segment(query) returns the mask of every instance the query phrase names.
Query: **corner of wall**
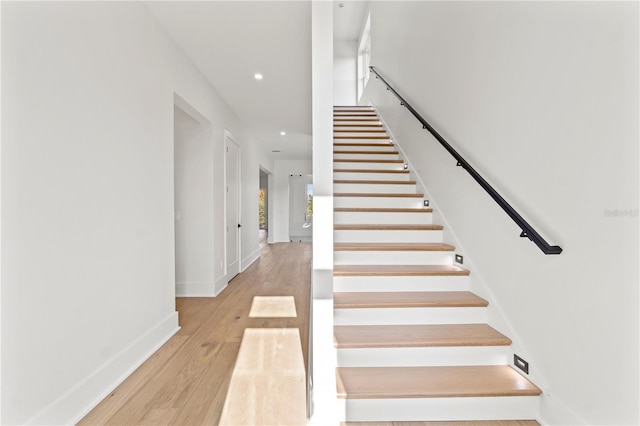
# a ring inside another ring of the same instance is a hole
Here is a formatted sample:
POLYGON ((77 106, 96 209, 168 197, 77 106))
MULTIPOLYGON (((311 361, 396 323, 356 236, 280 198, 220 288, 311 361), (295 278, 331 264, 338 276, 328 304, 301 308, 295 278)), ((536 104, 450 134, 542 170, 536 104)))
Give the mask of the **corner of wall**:
POLYGON ((173 312, 163 320, 151 328, 128 346, 105 363, 96 371, 56 400, 27 422, 27 424, 76 424, 100 402, 175 334, 179 331, 178 312, 173 312), (79 410, 79 406, 85 408, 79 410))

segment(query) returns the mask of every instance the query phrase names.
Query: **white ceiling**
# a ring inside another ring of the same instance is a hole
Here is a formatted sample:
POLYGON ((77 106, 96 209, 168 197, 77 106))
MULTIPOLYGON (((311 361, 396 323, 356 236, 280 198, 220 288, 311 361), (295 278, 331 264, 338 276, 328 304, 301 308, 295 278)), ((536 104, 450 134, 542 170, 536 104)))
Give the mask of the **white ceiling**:
POLYGON ((361 33, 367 7, 368 1, 364 0, 339 0, 334 2, 334 39, 346 41, 358 41, 361 33))
MULTIPOLYGON (((281 150, 273 156, 277 159, 311 159, 311 2, 307 0, 291 1, 264 1, 155 1, 146 3, 152 13, 185 53, 208 79, 231 108, 269 150, 281 150), (254 79, 254 73, 262 73, 264 78, 261 82, 254 79), (280 131, 286 131, 286 136, 281 136, 280 131)), ((365 1, 336 1, 334 5, 334 32, 337 39, 356 40, 359 33, 365 1), (338 3, 345 5, 339 9, 338 3)))

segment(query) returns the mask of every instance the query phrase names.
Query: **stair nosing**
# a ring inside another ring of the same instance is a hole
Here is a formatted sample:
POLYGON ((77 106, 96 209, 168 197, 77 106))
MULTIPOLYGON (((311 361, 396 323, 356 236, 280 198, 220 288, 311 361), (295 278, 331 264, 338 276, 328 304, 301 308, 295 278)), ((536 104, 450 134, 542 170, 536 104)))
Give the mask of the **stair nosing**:
POLYGON ((451 245, 443 243, 363 243, 336 242, 334 244, 334 251, 441 251, 445 252, 454 251, 455 247, 451 245))
POLYGON ((508 346, 512 344, 512 340, 492 327, 485 323, 475 324, 434 324, 370 325, 334 325, 334 346, 339 349, 393 348, 440 347, 476 347, 480 346, 495 347, 508 346))
POLYGON ((342 399, 434 398, 526 396, 538 396, 543 392, 525 377, 519 374, 510 366, 425 366, 421 367, 336 367, 336 374, 338 397, 342 399), (367 388, 361 384, 354 387, 353 382, 357 381, 374 383, 367 388), (470 381, 461 381, 460 377, 470 377, 470 381), (489 380, 492 387, 484 386, 489 380), (385 382, 384 390, 380 384, 385 382), (483 388, 478 382, 482 383, 483 388))
POLYGON ((444 229, 443 225, 430 224, 423 224, 419 225, 411 224, 334 224, 334 230, 364 230, 362 231, 371 230, 394 231, 404 230, 409 231, 440 231, 444 229))
POLYGON ((332 181, 335 184, 364 184, 387 185, 391 184, 396 185, 415 185, 418 183, 415 181, 402 181, 380 180, 348 180, 340 179, 332 181))
POLYGON ((375 198, 380 197, 385 198, 383 197, 398 198, 423 198, 424 194, 402 193, 334 193, 332 197, 373 197, 375 198))
POLYGON ((369 169, 335 169, 334 167, 333 173, 386 173, 403 174, 407 174, 410 172, 407 170, 391 170, 369 169))
POLYGON ((334 276, 431 276, 469 276, 471 271, 454 265, 334 265, 334 276))
POLYGON ((396 151, 335 151, 334 149, 333 153, 334 155, 338 154, 339 155, 347 154, 364 155, 396 155, 400 154, 396 151))
POLYGON ((404 160, 400 159, 389 160, 381 159, 333 159, 334 163, 338 162, 341 163, 382 163, 399 164, 404 163, 404 160))
POLYGON ((432 213, 434 209, 428 208, 381 208, 341 207, 334 208, 334 212, 349 212, 372 213, 432 213))

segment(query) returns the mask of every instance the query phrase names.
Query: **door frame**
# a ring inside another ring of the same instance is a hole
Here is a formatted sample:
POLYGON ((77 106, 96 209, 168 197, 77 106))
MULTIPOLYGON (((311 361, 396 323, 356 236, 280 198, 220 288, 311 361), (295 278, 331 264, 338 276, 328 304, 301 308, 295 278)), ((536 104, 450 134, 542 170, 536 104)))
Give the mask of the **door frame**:
MULTIPOLYGON (((228 237, 227 228, 230 224, 227 221, 228 204, 227 179, 227 172, 230 166, 227 160, 227 155, 229 144, 233 144, 237 149, 238 154, 237 161, 237 203, 238 219, 239 223, 242 216, 241 204, 241 145, 233 135, 226 128, 224 131, 224 214, 225 245, 224 256, 224 269, 227 283, 234 277, 230 277, 228 271, 228 257, 229 259, 227 240, 228 237)), ((242 272, 241 269, 241 254, 242 232, 242 228, 237 228, 237 224, 233 224, 237 233, 238 239, 237 249, 238 269, 238 273, 242 272)))

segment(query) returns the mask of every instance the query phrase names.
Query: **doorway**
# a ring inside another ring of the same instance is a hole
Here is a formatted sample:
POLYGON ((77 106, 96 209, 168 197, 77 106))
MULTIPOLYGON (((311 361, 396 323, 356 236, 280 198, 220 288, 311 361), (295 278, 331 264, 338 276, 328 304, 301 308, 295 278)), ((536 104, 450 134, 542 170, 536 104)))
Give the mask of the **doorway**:
POLYGON ((213 256, 214 228, 213 220, 215 203, 213 188, 213 138, 211 123, 187 103, 176 95, 174 102, 174 153, 173 160, 174 192, 174 248, 175 270, 175 292, 177 297, 215 297, 213 256))
POLYGON ((310 242, 312 238, 313 212, 313 184, 311 175, 290 175, 289 180, 289 206, 290 210, 289 217, 289 235, 290 241, 301 242, 310 242))
POLYGON ((226 188, 225 195, 225 206, 226 214, 225 218, 226 232, 226 272, 227 282, 231 281, 240 271, 241 228, 240 217, 240 146, 229 132, 225 132, 225 184, 226 188))
POLYGON ((269 199, 268 182, 269 174, 260 167, 259 174, 259 191, 258 198, 259 218, 259 245, 261 248, 268 243, 269 221, 269 206, 268 197, 269 199))

